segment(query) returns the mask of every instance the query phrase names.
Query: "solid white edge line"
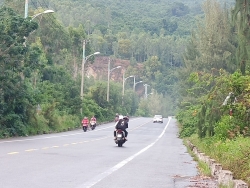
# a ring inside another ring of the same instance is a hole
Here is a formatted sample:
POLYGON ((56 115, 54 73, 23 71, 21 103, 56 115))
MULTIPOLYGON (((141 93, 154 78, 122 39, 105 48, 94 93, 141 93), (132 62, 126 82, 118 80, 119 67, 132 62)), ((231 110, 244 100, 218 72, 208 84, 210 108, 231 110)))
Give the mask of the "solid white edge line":
POLYGON ((112 167, 106 171, 98 175, 94 178, 91 180, 81 185, 76 187, 77 188, 89 188, 93 186, 111 174, 122 167, 129 162, 150 148, 163 136, 166 131, 167 128, 169 124, 171 119, 173 118, 169 117, 168 123, 166 125, 163 131, 162 132, 153 143, 150 144, 135 154, 128 158, 122 161, 116 165, 112 167))

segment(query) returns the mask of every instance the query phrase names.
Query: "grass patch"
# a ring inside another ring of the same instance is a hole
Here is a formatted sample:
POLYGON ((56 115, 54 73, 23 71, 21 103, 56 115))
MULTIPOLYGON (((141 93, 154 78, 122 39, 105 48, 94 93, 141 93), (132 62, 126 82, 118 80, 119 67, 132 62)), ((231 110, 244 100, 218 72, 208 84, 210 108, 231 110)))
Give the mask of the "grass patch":
POLYGON ((220 188, 234 188, 234 183, 232 182, 228 185, 224 185, 220 184, 219 187, 220 188))
POLYGON ((211 171, 209 167, 206 163, 202 161, 198 161, 198 167, 201 174, 206 176, 211 177, 211 171))
POLYGON ((223 169, 232 171, 235 179, 240 179, 244 181, 248 184, 248 187, 250 184, 250 149, 249 151, 250 145, 250 138, 238 137, 232 140, 228 140, 230 139, 224 141, 216 140, 212 137, 208 138, 200 139, 196 136, 193 136, 189 138, 192 143, 199 148, 199 150, 214 159, 223 166, 223 169))

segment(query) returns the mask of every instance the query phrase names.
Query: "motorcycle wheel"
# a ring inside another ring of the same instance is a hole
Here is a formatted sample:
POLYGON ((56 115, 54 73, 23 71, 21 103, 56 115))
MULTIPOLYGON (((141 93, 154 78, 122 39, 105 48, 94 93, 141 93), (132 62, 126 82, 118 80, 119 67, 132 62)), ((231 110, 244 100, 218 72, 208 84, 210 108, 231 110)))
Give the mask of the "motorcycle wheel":
POLYGON ((122 147, 123 144, 122 141, 118 141, 118 147, 122 147))

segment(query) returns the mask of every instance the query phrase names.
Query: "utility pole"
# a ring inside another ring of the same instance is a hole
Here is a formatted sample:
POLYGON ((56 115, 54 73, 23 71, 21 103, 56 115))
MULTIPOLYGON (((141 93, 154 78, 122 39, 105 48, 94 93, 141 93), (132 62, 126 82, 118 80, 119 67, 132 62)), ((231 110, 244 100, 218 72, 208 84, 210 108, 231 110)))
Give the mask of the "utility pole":
POLYGON ((114 70, 122 67, 120 66, 115 67, 110 70, 110 58, 109 56, 108 67, 108 79, 107 92, 107 100, 109 103, 109 95, 110 81, 110 73, 114 70))
POLYGON ((144 83, 145 91, 145 99, 147 99, 147 87, 151 85, 145 84, 144 83))
POLYGON ((134 78, 133 90, 135 93, 135 75, 134 78))
MULTIPOLYGON (((84 77, 84 72, 85 58, 85 48, 86 42, 83 38, 83 42, 82 46, 83 44, 82 48, 83 46, 82 55, 82 67, 81 74, 82 74, 81 77, 82 75, 81 80, 81 89, 80 96, 83 103, 83 91, 84 77)), ((82 109, 81 107, 80 112, 82 115, 82 109)))
POLYGON ((27 18, 28 16, 28 0, 25 0, 25 14, 24 18, 27 18))
POLYGON ((82 68, 81 73, 82 73, 81 77, 82 75, 81 80, 81 91, 80 95, 82 100, 83 100, 83 92, 84 78, 84 72, 85 58, 85 48, 86 42, 87 41, 83 40, 83 44, 82 48, 83 46, 82 57, 82 68))
POLYGON ((107 100, 109 103, 109 89, 110 75, 110 58, 109 56, 108 65, 108 79, 107 92, 107 100))

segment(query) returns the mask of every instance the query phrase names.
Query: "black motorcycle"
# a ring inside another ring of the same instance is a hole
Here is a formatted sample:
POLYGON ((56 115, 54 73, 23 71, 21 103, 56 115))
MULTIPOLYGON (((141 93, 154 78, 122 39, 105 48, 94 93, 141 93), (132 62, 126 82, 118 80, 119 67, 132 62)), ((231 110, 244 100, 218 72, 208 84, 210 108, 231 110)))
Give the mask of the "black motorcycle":
POLYGON ((83 125, 83 131, 86 132, 88 128, 89 127, 85 125, 84 127, 83 125))
POLYGON ((116 131, 116 138, 115 143, 118 144, 118 147, 122 147, 122 145, 126 142, 123 130, 119 129, 116 131))

